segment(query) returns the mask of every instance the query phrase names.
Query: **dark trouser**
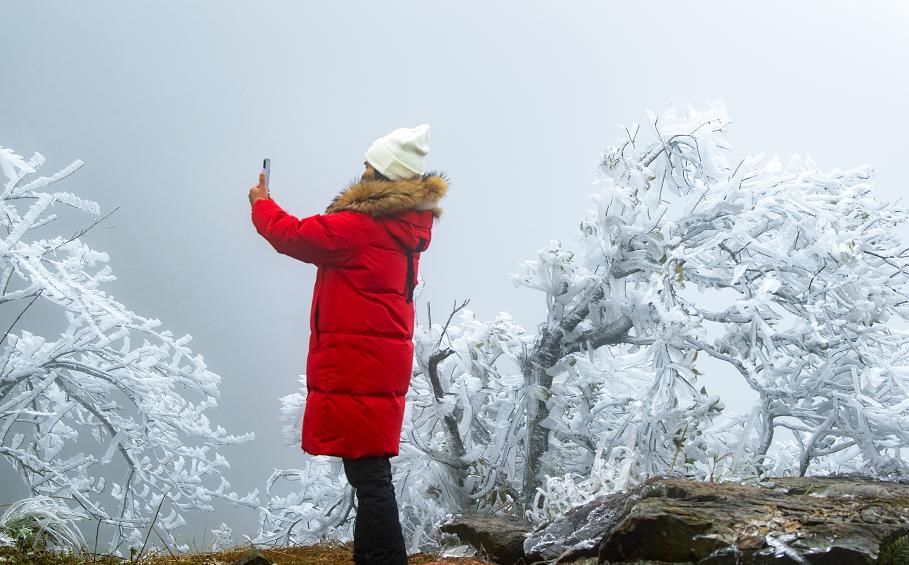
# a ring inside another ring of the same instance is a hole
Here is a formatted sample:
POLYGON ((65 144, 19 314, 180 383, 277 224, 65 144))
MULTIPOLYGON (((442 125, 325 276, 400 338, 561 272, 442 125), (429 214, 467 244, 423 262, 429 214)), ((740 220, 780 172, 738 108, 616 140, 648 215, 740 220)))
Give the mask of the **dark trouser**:
POLYGON ((391 466, 388 457, 368 457, 359 459, 343 459, 344 468, 349 483, 356 489, 357 507, 354 529, 354 562, 358 565, 406 565, 408 561, 400 523, 392 480, 391 466))

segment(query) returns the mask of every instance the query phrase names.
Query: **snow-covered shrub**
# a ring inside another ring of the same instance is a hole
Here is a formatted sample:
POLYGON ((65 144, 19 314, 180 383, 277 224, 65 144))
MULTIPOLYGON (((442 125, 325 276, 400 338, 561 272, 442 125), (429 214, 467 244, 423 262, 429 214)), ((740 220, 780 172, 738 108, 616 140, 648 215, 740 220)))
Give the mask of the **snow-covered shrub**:
POLYGON ((220 526, 210 530, 213 539, 210 551, 215 552, 222 551, 234 547, 233 533, 232 529, 227 524, 222 522, 220 526))
POLYGON ((100 213, 98 204, 51 188, 83 165, 79 160, 52 176, 32 178, 45 161, 39 153, 27 160, 9 149, 0 147, 0 168, 7 179, 0 193, 0 223, 5 233, 0 240, 0 304, 9 320, 0 348, 0 454, 16 468, 33 495, 67 499, 82 509, 82 514, 113 532, 110 550, 121 550, 124 543, 141 546, 141 536, 155 517, 154 527, 161 539, 173 543, 171 531, 184 523, 183 512, 192 509, 208 510, 216 497, 252 505, 252 497, 238 498, 222 475, 229 463, 216 449, 250 439, 252 434, 232 435, 209 422, 206 411, 216 405, 220 378, 208 370, 202 358, 188 347, 190 336, 176 337, 157 320, 135 314, 103 291, 103 284, 114 279, 106 253, 95 251, 80 239, 95 223, 71 237, 46 236, 61 207, 96 216, 100 213), (43 337, 27 330, 27 309, 37 302, 59 313, 64 329, 57 337, 43 337))
POLYGON ((60 500, 44 496, 36 496, 17 501, 9 505, 0 517, 0 537, 24 550, 35 549, 57 549, 73 551, 80 551, 84 546, 84 539, 76 524, 78 520, 85 518, 84 514, 72 511, 65 503, 60 500))

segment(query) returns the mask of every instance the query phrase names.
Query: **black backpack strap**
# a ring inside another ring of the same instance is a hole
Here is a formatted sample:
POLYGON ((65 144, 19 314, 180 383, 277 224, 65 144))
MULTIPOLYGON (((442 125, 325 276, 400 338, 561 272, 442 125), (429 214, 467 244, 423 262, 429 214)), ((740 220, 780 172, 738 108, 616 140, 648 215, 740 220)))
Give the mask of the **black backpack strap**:
POLYGON ((413 294, 416 284, 415 261, 415 254, 419 253, 426 250, 428 246, 428 242, 421 237, 416 248, 412 250, 408 249, 406 250, 407 258, 407 272, 404 293, 408 304, 412 302, 413 298, 413 294))

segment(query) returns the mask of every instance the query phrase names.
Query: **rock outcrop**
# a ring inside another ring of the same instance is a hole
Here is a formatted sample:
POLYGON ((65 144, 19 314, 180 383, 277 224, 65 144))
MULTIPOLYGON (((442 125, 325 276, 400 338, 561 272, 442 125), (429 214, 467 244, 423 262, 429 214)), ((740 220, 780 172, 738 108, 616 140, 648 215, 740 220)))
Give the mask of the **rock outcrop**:
POLYGON ((767 478, 756 484, 699 482, 655 477, 628 491, 601 496, 532 531, 524 524, 488 518, 484 521, 474 516, 456 518, 442 528, 481 550, 492 559, 502 564, 554 562, 695 564, 700 565, 830 564, 835 565, 909 565, 909 485, 849 477, 767 478), (523 540, 522 552, 490 550, 494 543, 507 541, 513 549, 517 540, 523 540))
POLYGON ((560 558, 560 564, 594 556, 601 563, 648 561, 705 565, 783 563, 835 564, 840 565, 885 563, 878 560, 879 554, 893 563, 909 564, 909 556, 901 557, 909 547, 909 485, 850 478, 769 478, 754 486, 654 478, 627 492, 603 496, 532 532, 523 544, 528 562, 560 558))
POLYGON ((273 565, 273 562, 266 557, 261 552, 254 550, 250 550, 232 565, 273 565))
POLYGON ((531 524, 521 519, 498 516, 491 516, 476 514, 463 514, 450 519, 439 528, 442 532, 455 535, 465 544, 472 546, 494 562, 511 564, 520 562, 524 557, 523 545, 528 533, 531 529, 531 524))

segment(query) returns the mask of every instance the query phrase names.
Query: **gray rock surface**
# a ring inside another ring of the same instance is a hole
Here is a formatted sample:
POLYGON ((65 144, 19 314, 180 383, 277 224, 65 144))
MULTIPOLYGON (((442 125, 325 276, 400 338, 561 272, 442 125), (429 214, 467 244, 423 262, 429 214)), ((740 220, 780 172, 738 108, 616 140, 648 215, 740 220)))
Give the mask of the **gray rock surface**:
POLYGON ((525 554, 535 560, 550 560, 563 556, 576 560, 583 557, 597 557, 604 533, 609 531, 624 517, 635 500, 626 493, 614 493, 597 498, 538 528, 529 535, 524 544, 525 554))
POLYGON ((494 562, 506 565, 511 565, 522 562, 524 556, 523 545, 526 537, 532 527, 530 523, 516 518, 475 514, 464 514, 453 517, 439 528, 443 532, 455 535, 464 543, 476 548, 494 562))
POLYGON ((273 562, 271 561, 258 551, 254 550, 250 550, 241 558, 233 563, 233 565, 273 565, 273 562))
POLYGON ((757 485, 700 482, 654 478, 629 491, 600 497, 533 531, 523 543, 527 562, 559 559, 559 564, 593 558, 602 563, 656 562, 707 565, 750 564, 904 564, 909 545, 909 485, 853 478, 770 478, 757 485))

